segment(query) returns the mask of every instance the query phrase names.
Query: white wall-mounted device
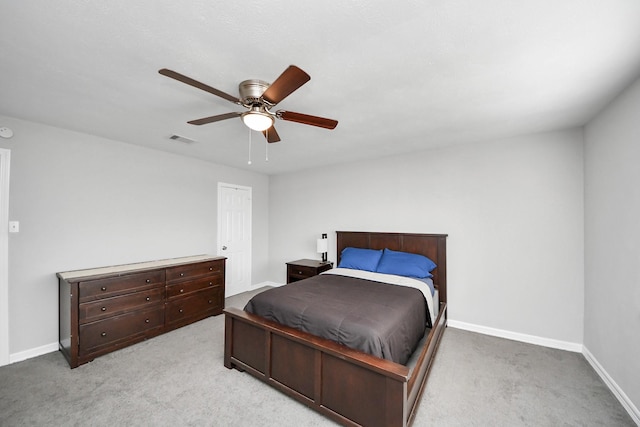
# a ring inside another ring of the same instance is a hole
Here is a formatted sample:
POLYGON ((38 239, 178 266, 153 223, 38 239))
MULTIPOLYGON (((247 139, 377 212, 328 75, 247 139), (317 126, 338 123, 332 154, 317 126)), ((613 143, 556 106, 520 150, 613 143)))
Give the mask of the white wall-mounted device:
POLYGON ((13 132, 10 128, 4 127, 0 127, 0 137, 5 138, 10 138, 13 136, 13 132))

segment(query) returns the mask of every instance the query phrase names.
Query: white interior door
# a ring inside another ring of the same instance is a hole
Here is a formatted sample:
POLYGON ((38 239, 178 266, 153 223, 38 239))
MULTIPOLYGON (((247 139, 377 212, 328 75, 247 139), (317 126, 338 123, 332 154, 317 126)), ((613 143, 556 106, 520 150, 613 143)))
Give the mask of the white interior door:
POLYGON ((8 216, 9 194, 9 170, 10 150, 0 148, 0 366, 9 364, 9 308, 8 299, 9 295, 8 288, 8 216))
POLYGON ((225 296, 231 296, 249 290, 251 285, 251 251, 252 247, 251 228, 251 210, 252 206, 251 195, 251 187, 246 187, 229 184, 218 183, 218 255, 227 256, 226 267, 226 283, 225 296))

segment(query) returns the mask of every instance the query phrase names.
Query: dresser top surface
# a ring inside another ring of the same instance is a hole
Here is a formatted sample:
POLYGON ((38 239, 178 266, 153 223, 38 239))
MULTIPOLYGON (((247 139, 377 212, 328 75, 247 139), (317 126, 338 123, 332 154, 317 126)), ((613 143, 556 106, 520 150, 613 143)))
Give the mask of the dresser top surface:
POLYGON ((225 257, 206 255, 198 255, 192 256, 166 259, 143 262, 103 267, 56 273, 58 277, 63 280, 70 280, 94 276, 123 273, 157 268, 169 267, 182 264, 214 260, 224 259, 225 257))

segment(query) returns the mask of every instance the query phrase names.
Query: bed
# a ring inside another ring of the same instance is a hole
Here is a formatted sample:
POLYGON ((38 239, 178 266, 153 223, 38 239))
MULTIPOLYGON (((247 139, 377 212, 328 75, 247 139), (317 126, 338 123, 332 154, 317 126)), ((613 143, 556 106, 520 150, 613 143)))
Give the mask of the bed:
POLYGON ((423 255, 434 261, 438 267, 431 272, 434 287, 437 292, 437 315, 408 362, 404 364, 366 353, 318 336, 239 309, 229 308, 225 310, 225 346, 224 365, 250 374, 343 425, 350 426, 409 426, 413 420, 428 377, 428 373, 446 325, 446 235, 435 234, 361 232, 337 232, 337 253, 339 258, 344 248, 385 249, 423 255))

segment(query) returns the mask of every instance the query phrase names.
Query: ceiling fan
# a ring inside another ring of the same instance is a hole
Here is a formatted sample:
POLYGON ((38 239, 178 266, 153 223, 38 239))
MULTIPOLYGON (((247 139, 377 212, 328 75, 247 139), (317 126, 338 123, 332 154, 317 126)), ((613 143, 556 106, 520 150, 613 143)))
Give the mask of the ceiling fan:
POLYGON ((195 125, 201 125, 237 117, 241 117, 246 126, 254 130, 262 132, 269 143, 279 142, 280 138, 274 126, 275 119, 294 122, 330 129, 334 129, 339 124, 336 120, 283 110, 272 112, 271 109, 296 90, 310 80, 310 76, 297 66, 291 65, 271 84, 257 79, 245 80, 239 84, 239 98, 202 83, 177 72, 165 68, 158 70, 161 74, 215 95, 242 106, 248 109, 248 111, 226 113, 189 121, 188 123, 195 125))

